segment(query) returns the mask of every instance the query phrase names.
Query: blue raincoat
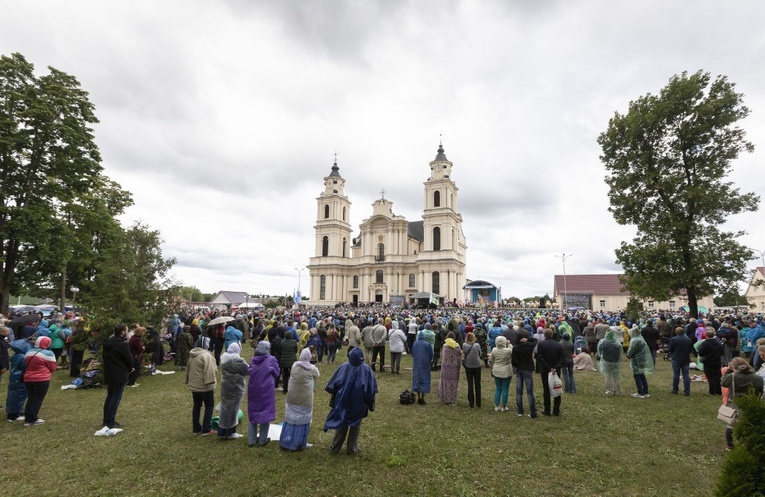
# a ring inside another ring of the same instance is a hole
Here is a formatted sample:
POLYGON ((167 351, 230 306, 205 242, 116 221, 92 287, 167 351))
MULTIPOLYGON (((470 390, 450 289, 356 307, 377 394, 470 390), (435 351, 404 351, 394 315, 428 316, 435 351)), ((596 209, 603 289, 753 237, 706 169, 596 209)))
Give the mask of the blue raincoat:
POLYGON ((242 332, 236 328, 229 325, 226 329, 224 333, 224 350, 228 350, 229 345, 233 343, 241 343, 242 337, 242 332))
POLYGON ((374 410, 375 404, 375 396, 378 390, 376 380, 373 372, 369 366, 363 363, 364 359, 362 350, 357 346, 349 353, 349 361, 343 364, 336 370, 325 389, 329 393, 333 395, 333 402, 324 426, 324 431, 338 429, 345 425, 352 427, 359 426, 363 418, 367 416, 369 410, 374 410))
POLYGON ((6 410, 8 419, 15 419, 24 412, 24 408, 27 397, 27 390, 24 383, 21 381, 25 368, 24 356, 32 347, 28 340, 20 339, 10 343, 10 346, 14 353, 10 360, 10 369, 9 380, 6 403, 6 410))
POLYGON ((412 391, 420 393, 429 393, 431 381, 431 363, 433 359, 434 353, 433 349, 425 338, 424 334, 420 332, 417 339, 413 345, 411 353, 413 361, 412 391))

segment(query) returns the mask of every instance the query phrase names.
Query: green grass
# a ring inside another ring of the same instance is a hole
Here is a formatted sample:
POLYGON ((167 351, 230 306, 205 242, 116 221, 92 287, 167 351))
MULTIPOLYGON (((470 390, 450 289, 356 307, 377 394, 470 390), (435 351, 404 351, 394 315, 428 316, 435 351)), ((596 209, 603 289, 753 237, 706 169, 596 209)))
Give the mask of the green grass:
MULTIPOLYGON (((514 411, 515 378, 511 384, 510 412, 498 413, 493 410, 493 382, 487 369, 483 369, 483 408, 468 408, 464 375, 460 380, 460 398, 455 408, 436 401, 438 373, 433 373, 433 391, 426 406, 400 406, 398 394, 410 385, 411 373, 378 375, 377 409, 362 424, 359 456, 331 455, 327 452, 334 432, 321 432, 330 397, 323 390, 336 365, 321 364, 308 450, 298 453, 282 452, 274 442, 264 448, 249 448, 245 439, 226 441, 191 435, 191 395, 183 383, 183 373, 141 378, 139 388, 126 390, 117 416, 125 431, 112 439, 92 436, 100 426, 105 389, 60 391, 61 385, 69 382, 68 372, 57 371, 40 413, 46 424, 27 428, 21 423, 0 423, 3 457, 0 483, 17 497, 29 495, 138 495, 296 495, 303 496, 492 495, 535 496, 539 495, 710 496, 722 459, 724 426, 714 418, 720 399, 703 396, 708 385, 693 382, 691 397, 670 395, 671 369, 668 362, 659 361, 656 374, 648 377, 652 397, 644 400, 633 399, 634 383, 625 361, 620 397, 605 397, 602 375, 590 372, 576 373, 578 394, 563 396, 561 418, 518 418, 514 411)), ((284 395, 277 391, 277 423, 283 419, 284 395)), ((541 383, 535 374, 535 390, 541 407, 541 383)), ((404 357, 404 366, 411 366, 409 356, 404 357)), ((246 424, 238 430, 246 435, 246 424)))

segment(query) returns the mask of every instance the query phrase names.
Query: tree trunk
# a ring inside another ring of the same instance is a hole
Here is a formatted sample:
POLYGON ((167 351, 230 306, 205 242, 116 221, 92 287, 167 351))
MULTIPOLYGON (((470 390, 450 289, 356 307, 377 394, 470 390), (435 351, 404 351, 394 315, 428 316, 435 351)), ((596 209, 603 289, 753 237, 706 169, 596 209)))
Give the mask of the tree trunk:
POLYGON ((16 268, 18 249, 18 243, 14 240, 9 240, 5 246, 6 250, 3 271, 1 276, 0 287, 0 314, 8 315, 11 282, 16 268))
POLYGON ((64 312, 65 307, 66 291, 66 280, 67 264, 68 263, 64 262, 62 270, 61 278, 60 295, 59 308, 61 312, 64 312))
POLYGON ((698 302, 697 295, 695 287, 686 287, 688 302, 689 312, 692 317, 698 319, 698 302))

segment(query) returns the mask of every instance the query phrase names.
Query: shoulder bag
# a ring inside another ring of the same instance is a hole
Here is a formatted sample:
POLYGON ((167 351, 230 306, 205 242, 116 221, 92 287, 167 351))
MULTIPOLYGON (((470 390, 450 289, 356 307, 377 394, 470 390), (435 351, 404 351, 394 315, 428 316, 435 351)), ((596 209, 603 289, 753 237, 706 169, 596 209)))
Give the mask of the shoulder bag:
MULTIPOLYGON (((739 414, 737 409, 726 405, 721 405, 718 410, 717 419, 724 422, 728 425, 732 427, 737 423, 739 414)), ((732 399, 735 395, 735 372, 732 375, 732 386, 730 392, 729 399, 732 399)))

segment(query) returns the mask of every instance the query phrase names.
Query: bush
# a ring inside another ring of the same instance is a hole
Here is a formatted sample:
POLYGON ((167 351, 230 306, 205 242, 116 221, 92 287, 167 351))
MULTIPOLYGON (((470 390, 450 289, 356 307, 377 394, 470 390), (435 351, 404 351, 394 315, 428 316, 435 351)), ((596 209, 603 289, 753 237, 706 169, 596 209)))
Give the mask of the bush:
POLYGON ((722 471, 717 483, 715 496, 736 497, 744 497, 765 496, 765 478, 762 473, 762 469, 765 465, 765 432, 762 428, 765 422, 765 402, 758 396, 752 394, 736 398, 736 404, 739 410, 739 421, 734 429, 734 435, 736 442, 736 448, 728 454, 722 466, 722 471))

